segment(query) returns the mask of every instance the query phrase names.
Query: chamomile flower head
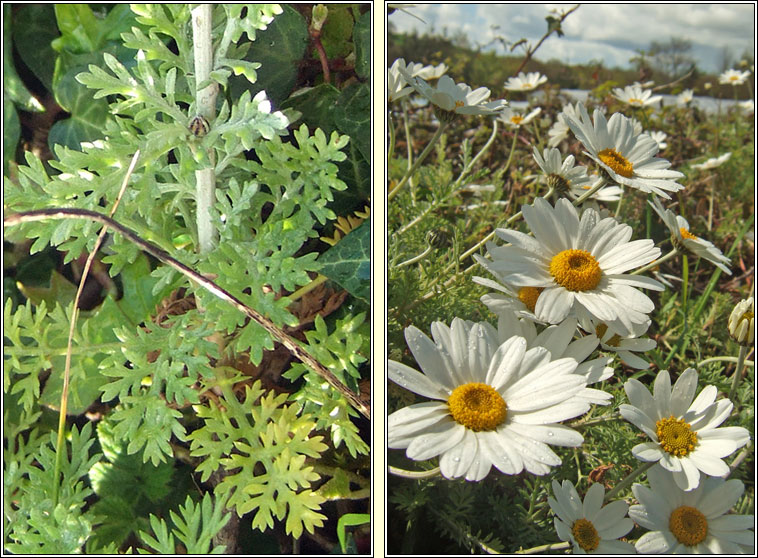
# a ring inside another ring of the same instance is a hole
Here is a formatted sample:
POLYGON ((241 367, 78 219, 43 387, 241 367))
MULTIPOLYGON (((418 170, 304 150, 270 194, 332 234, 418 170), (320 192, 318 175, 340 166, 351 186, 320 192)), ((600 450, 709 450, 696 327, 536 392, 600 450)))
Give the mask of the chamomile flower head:
POLYGON ((660 131, 653 131, 647 133, 651 138, 655 140, 658 145, 660 151, 666 148, 668 144, 666 143, 667 133, 660 131))
POLYGON ((746 101, 740 102, 739 101, 738 106, 747 113, 749 114, 754 112, 754 101, 751 99, 746 101))
POLYGON ((755 329, 754 324, 754 300, 752 296, 739 302, 735 307, 731 313, 728 322, 728 327, 731 337, 738 343, 745 346, 753 346, 755 329))
POLYGON ((740 515, 727 513, 737 502, 744 492, 744 486, 741 481, 710 477, 706 478, 697 489, 686 493, 670 481, 670 475, 658 467, 653 467, 647 474, 650 488, 638 483, 633 486, 632 491, 639 503, 629 508, 629 517, 642 527, 649 530, 635 542, 636 551, 641 554, 753 554, 755 535, 751 529, 755 518, 751 515, 740 515))
POLYGON ((535 89, 540 85, 546 82, 548 78, 538 72, 531 72, 527 74, 521 72, 518 76, 509 78, 505 84, 505 89, 512 91, 519 91, 523 92, 527 91, 531 91, 535 89))
POLYGON ((570 315, 578 316, 583 312, 612 325, 618 331, 632 333, 635 324, 645 323, 648 319, 647 314, 655 308, 653 302, 635 287, 663 290, 663 286, 653 279, 624 273, 658 258, 660 251, 650 239, 631 241, 632 229, 610 217, 602 219, 596 209, 586 208, 580 217, 575 207, 565 198, 559 199, 554 207, 541 197, 532 205, 522 206, 523 215, 534 236, 507 229, 497 229, 495 234, 511 244, 491 253, 492 261, 487 267, 501 275, 508 284, 515 288, 530 287, 543 289, 536 300, 534 312, 537 319, 557 325, 570 315))
POLYGON ((602 484, 594 483, 590 486, 582 502, 573 484, 564 479, 562 485, 553 479, 552 484, 554 498, 549 496, 547 501, 555 515, 554 524, 560 540, 572 542, 574 554, 634 554, 634 548, 631 544, 617 540, 631 531, 635 523, 627 517, 628 505, 621 499, 603 506, 605 490, 602 484))
POLYGON ((613 88, 613 95, 621 101, 631 106, 638 108, 656 104, 662 99, 662 96, 658 95, 653 96, 651 91, 643 88, 641 84, 635 84, 624 88, 613 88))
MULTIPOLYGON (((520 317, 516 312, 503 312, 498 315, 498 333, 500 342, 504 342, 514 335, 523 337, 527 342, 527 348, 541 347, 548 350, 553 360, 568 357, 577 361, 578 365, 574 373, 585 377, 587 386, 610 378, 613 374, 613 369, 610 365, 612 358, 603 357, 587 360, 598 345, 598 339, 593 333, 575 338, 577 331, 577 320, 568 318, 559 324, 549 326, 537 335, 535 323, 527 318, 520 317)), ((589 404, 600 405, 608 405, 613 398, 609 393, 595 388, 587 387, 575 396, 578 400, 582 400, 589 404)))
MULTIPOLYGON (((508 312, 512 312, 520 318, 524 318, 528 320, 543 323, 534 313, 537 298, 544 289, 529 287, 513 287, 505 281, 504 275, 492 268, 490 261, 474 253, 473 257, 480 265, 498 279, 498 281, 476 276, 472 278, 474 282, 493 289, 500 292, 484 294, 481 298, 481 302, 485 304, 489 310, 498 315, 508 312)), ((489 241, 486 246, 491 255, 504 248, 496 245, 489 241)))
POLYGON ((683 248, 694 254, 711 262, 730 276, 732 273, 727 266, 732 262, 711 242, 694 235, 689 231, 689 224, 686 219, 663 207, 659 200, 656 197, 650 204, 666 225, 671 234, 672 242, 678 247, 683 248))
POLYGON ((509 107, 505 107, 502 111, 498 119, 500 121, 513 128, 518 128, 529 123, 541 112, 541 108, 537 107, 527 114, 520 110, 509 107))
POLYGON ((654 339, 640 337, 649 329, 650 321, 643 324, 635 324, 635 331, 630 335, 622 335, 606 324, 592 318, 586 318, 580 322, 584 330, 595 334, 600 339, 600 346, 602 350, 616 353, 624 364, 633 368, 640 369, 647 369, 650 363, 634 353, 643 353, 653 349, 658 345, 654 339))
POLYGON ((551 137, 547 141, 548 147, 557 147, 562 141, 568 137, 568 134, 571 130, 566 122, 566 115, 570 116, 577 119, 579 114, 577 111, 576 106, 569 104, 564 106, 562 111, 558 113, 555 121, 547 133, 551 137))
POLYGON ((702 170, 708 170, 716 168, 720 166, 724 163, 729 160, 731 156, 731 152, 727 152, 718 157, 708 159, 702 163, 698 164, 693 164, 692 167, 693 169, 702 170))
POLYGON ((677 104, 682 105, 687 105, 693 100, 694 96, 694 90, 690 89, 686 89, 678 95, 676 100, 677 104))
POLYGON ((650 437, 651 441, 636 445, 631 451, 637 459, 647 462, 656 462, 672 475, 677 486, 682 490, 689 491, 699 487, 701 474, 709 476, 723 476, 729 473, 729 467, 722 459, 746 444, 749 440, 749 432, 743 427, 718 427, 728 418, 733 406, 732 402, 727 399, 715 401, 718 390, 714 385, 706 386, 695 399, 698 375, 695 369, 688 368, 680 376, 672 388, 668 371, 661 370, 655 380, 652 395, 642 383, 635 379, 628 380, 623 386, 631 404, 621 404, 620 414, 650 437))
POLYGON ((743 84, 747 79, 750 75, 750 71, 741 72, 738 70, 733 69, 729 69, 722 73, 719 77, 719 84, 730 84, 734 86, 743 84))
POLYGON ((635 133, 633 122, 620 113, 613 114, 608 121, 599 109, 594 111, 594 125, 590 118, 585 107, 579 104, 579 118, 567 116, 568 124, 576 136, 588 150, 587 154, 601 166, 612 180, 619 184, 655 194, 669 199, 667 192, 676 192, 684 187, 675 181, 684 174, 669 169, 670 163, 666 160, 655 156, 659 150, 657 142, 648 135, 635 133))
POLYGON ((407 85, 407 81, 400 72, 399 68, 407 68, 406 61, 402 58, 396 59, 388 71, 387 76, 388 98, 388 102, 393 102, 410 94, 413 90, 413 88, 407 85))
POLYGON ((446 113, 453 115, 495 115, 503 109, 507 102, 502 100, 486 102, 490 95, 490 89, 483 87, 473 90, 466 84, 457 84, 447 75, 441 76, 435 87, 431 86, 419 77, 414 77, 405 69, 401 67, 397 69, 400 74, 416 92, 426 98, 434 105, 446 113))
POLYGON ((560 194, 565 194, 573 188, 580 188, 591 185, 591 181, 587 174, 587 169, 582 166, 574 166, 574 155, 569 155, 562 161, 560 151, 556 148, 546 148, 541 155, 536 146, 533 150, 533 156, 538 165, 547 177, 548 185, 553 188, 560 194))
POLYGON ((388 364, 389 378, 397 384, 432 400, 403 408, 389 415, 388 447, 406 450, 407 457, 414 460, 426 460, 439 456, 440 473, 447 478, 464 477, 472 482, 485 478, 493 466, 506 474, 519 474, 523 469, 540 476, 562 462, 547 444, 576 447, 584 440, 579 433, 558 423, 582 414, 589 409, 589 404, 575 397, 587 386, 584 376, 574 373, 578 364, 574 358, 552 359, 549 351, 541 346, 528 349, 524 337, 513 336, 503 343, 498 341, 498 333, 490 324, 469 322, 455 318, 449 327, 438 321, 431 325, 433 340, 412 326, 405 330, 406 341, 423 372, 391 359, 388 364))

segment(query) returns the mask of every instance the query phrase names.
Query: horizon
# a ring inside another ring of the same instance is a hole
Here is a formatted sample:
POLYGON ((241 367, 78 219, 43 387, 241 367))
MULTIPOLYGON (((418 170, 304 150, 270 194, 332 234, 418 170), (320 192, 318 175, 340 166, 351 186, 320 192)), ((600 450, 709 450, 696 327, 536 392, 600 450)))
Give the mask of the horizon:
MULTIPOLYGON (((533 58, 543 63, 556 60, 567 65, 585 64, 600 60, 606 68, 630 69, 634 67, 629 61, 641 50, 648 50, 653 40, 663 44, 675 37, 692 41, 691 55, 700 71, 713 74, 721 74, 725 58, 732 60, 728 67, 737 68, 743 54, 750 53, 754 61, 755 51, 754 3, 737 4, 583 4, 562 23, 563 38, 553 34, 540 46, 533 58), (591 13, 596 24, 590 28, 584 24, 591 13)), ((577 4, 444 4, 418 3, 404 6, 409 13, 397 10, 387 18, 394 32, 405 33, 416 32, 420 35, 443 34, 450 38, 459 33, 465 34, 473 47, 484 47, 482 51, 507 56, 517 56, 525 51, 519 46, 511 53, 501 44, 504 39, 509 46, 523 38, 534 46, 548 29, 545 19, 555 9, 567 11, 577 4)))

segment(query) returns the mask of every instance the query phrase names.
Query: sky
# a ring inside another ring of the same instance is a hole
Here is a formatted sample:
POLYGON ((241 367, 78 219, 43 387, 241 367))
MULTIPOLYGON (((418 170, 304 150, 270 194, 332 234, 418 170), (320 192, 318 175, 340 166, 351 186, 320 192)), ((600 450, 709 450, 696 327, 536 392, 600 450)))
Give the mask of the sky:
MULTIPOLYGON (((569 64, 581 64, 601 59, 606 67, 630 68, 629 60, 637 55, 636 50, 649 48, 651 42, 667 43, 672 36, 692 41, 692 54, 701 70, 715 73, 721 71, 724 50, 727 46, 736 65, 743 51, 755 52, 755 3, 738 4, 676 4, 672 3, 602 4, 584 3, 563 22, 563 38, 554 34, 541 45, 535 56, 539 60, 556 59, 569 64)), ((387 19, 397 32, 439 33, 446 27, 449 36, 461 30, 468 36, 471 43, 484 45, 499 35, 512 44, 524 37, 534 46, 547 30, 546 18, 552 10, 567 11, 577 4, 529 4, 521 3, 485 4, 417 4, 406 9, 427 22, 423 22, 398 10, 387 19)), ((501 53, 505 50, 499 45, 490 47, 501 53)), ((519 46, 513 53, 523 54, 524 50, 519 46)))

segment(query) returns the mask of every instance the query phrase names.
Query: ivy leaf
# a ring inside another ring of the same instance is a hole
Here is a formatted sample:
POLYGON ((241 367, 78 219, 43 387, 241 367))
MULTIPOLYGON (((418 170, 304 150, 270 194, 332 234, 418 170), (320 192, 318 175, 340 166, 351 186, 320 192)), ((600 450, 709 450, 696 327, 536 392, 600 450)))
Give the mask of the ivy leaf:
POLYGON ((302 15, 290 6, 284 5, 283 10, 265 30, 259 32, 256 40, 252 43, 245 57, 245 61, 262 63, 256 71, 257 76, 254 83, 242 77, 233 77, 229 79, 229 92, 232 99, 240 97, 246 89, 254 95, 263 89, 274 105, 279 106, 290 94, 296 82, 300 63, 304 55, 309 38, 307 25, 302 15))
POLYGON ((15 159, 16 151, 21 132, 19 117, 13 102, 6 96, 3 100, 3 166, 4 174, 8 173, 8 163, 15 159))
POLYGON ((370 148, 371 150, 370 87, 364 83, 357 83, 349 86, 343 90, 334 108, 335 112, 334 119, 336 126, 341 133, 348 135, 359 150, 365 160, 370 161, 371 157, 370 148))
POLYGON ((28 90, 21 80, 17 73, 13 62, 11 42, 11 5, 3 5, 4 20, 3 31, 3 87, 4 97, 7 97, 22 109, 27 111, 44 112, 44 108, 41 104, 28 90))
POLYGON ((356 57, 355 68, 359 77, 366 79, 370 78, 370 66, 371 62, 370 58, 371 50, 371 11, 368 11, 360 16, 353 29, 353 39, 356 57))
POLYGON ((54 6, 50 4, 25 4, 15 6, 19 9, 14 13, 14 27, 13 40, 20 58, 49 92, 53 90, 53 74, 55 65, 56 53, 51 46, 51 42, 60 35, 55 16, 54 6))
POLYGON ((334 246, 325 252, 317 259, 322 265, 321 273, 339 284, 354 296, 363 300, 368 303, 370 299, 370 279, 371 265, 370 260, 371 238, 370 220, 366 220, 358 227, 345 236, 334 246))

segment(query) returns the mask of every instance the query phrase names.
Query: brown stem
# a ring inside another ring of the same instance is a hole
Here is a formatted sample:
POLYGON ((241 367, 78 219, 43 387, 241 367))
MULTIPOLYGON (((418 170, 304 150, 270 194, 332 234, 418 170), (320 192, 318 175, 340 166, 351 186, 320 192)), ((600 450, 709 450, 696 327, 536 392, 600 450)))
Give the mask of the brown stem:
POLYGON ((217 297, 229 303, 261 326, 283 345, 300 361, 319 375, 346 398, 351 405, 370 421, 370 407, 348 388, 330 371, 303 348, 291 337, 269 319, 245 304, 229 292, 174 258, 161 248, 143 239, 133 231, 110 218, 94 211, 79 209, 53 208, 12 214, 4 218, 4 228, 26 222, 32 222, 51 219, 72 219, 94 220, 118 232, 141 249, 187 277, 217 297))

